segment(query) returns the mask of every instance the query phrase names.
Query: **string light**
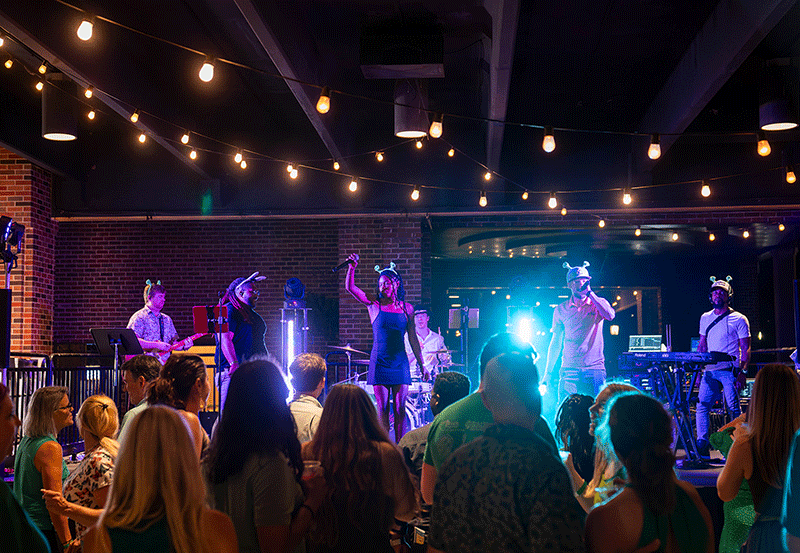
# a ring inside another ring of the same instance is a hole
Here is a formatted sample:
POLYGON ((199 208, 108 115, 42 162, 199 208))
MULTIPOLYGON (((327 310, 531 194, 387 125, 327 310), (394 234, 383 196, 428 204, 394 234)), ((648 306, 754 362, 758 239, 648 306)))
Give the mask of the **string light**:
POLYGON ((321 114, 327 114, 330 108, 330 91, 329 87, 325 86, 322 90, 319 98, 317 102, 316 107, 317 111, 321 114))
POLYGON ((634 232, 634 235, 637 237, 641 236, 642 232, 641 227, 639 226, 637 226, 634 232))
POLYGON ((12 58, 9 57, 5 62, 4 65, 7 69, 11 69, 12 65, 13 67, 13 62, 12 58))
POLYGON ((436 114, 434 116, 429 129, 429 135, 433 138, 440 138, 442 134, 443 128, 442 124, 443 120, 443 114, 436 114))
POLYGON ((42 81, 40 80, 36 83, 35 87, 37 91, 42 91, 44 87, 44 85, 42 81))
POLYGON ((354 176, 350 181, 349 188, 350 192, 356 192, 358 188, 358 184, 357 180, 354 176))
POLYGON ((77 35, 79 39, 83 41, 87 41, 91 39, 93 34, 93 21, 88 18, 84 18, 80 24, 77 30, 77 35))
POLYGON ((295 178, 296 180, 299 174, 298 170, 295 167, 289 174, 290 178, 294 180, 295 178))
POLYGON ((702 181, 701 194, 704 198, 708 198, 711 194, 711 189, 708 181, 704 180, 702 181))
POLYGON ((84 96, 88 99, 92 98, 93 94, 93 90, 94 90, 93 86, 89 86, 85 89, 84 94, 84 96))
POLYGON ((88 119, 93 120, 95 119, 96 115, 95 109, 94 111, 93 109, 89 111, 87 115, 88 119))
POLYGON ((213 79, 214 75, 214 61, 212 57, 208 56, 205 60, 199 71, 198 75, 201 81, 205 82, 209 82, 213 79))
POLYGON ((243 155, 240 149, 239 151, 237 151, 234 157, 234 159, 235 163, 240 164, 243 160, 243 155))
POLYGON ((243 170, 247 168, 247 163, 245 159, 242 159, 239 165, 240 165, 241 169, 243 169, 243 170))
POLYGON ((543 150, 548 153, 553 152, 556 146, 552 127, 544 127, 544 135, 542 145, 543 150))
POLYGON ((710 233, 709 236, 709 241, 713 241, 712 242, 716 240, 716 237, 714 233, 710 233))
POLYGON ((782 232, 785 230, 785 225, 783 223, 779 223, 778 228, 779 231, 782 232))
POLYGON ((454 157, 455 153, 455 150, 453 148, 449 149, 447 156, 448 155, 450 157, 454 157))
POLYGON ((185 145, 188 144, 190 139, 189 132, 190 131, 186 130, 180 139, 181 143, 185 145))
POLYGON ((417 201, 420 197, 420 192, 419 187, 415 186, 410 196, 413 201, 417 201))
POLYGON ((648 157, 653 160, 659 159, 661 155, 660 138, 659 134, 655 133, 651 135, 651 141, 650 145, 648 149, 648 157))
POLYGON ((384 154, 381 152, 376 152, 375 156, 377 161, 381 163, 384 159, 384 154))
POLYGON ((419 139, 417 139, 415 144, 417 149, 422 149, 423 145, 422 141, 419 139))
POLYGON ((340 169, 340 165, 338 161, 334 161, 333 164, 333 168, 336 172, 337 171, 340 169))
POLYGON ((549 198, 548 202, 548 206, 551 210, 556 208, 558 204, 555 192, 551 192, 549 198))
POLYGON ((294 170, 294 167, 292 163, 289 163, 286 168, 286 170, 289 174, 290 173, 294 170))
POLYGON ((600 228, 604 228, 606 225, 606 223, 604 219, 600 219, 598 223, 598 225, 600 228))
POLYGON ((794 171, 792 166, 790 165, 786 167, 786 182, 790 184, 794 184, 795 183, 797 179, 794 171))
POLYGON ((488 203, 488 202, 485 191, 481 191, 481 193, 479 203, 480 207, 486 207, 488 203))
POLYGON ((771 152, 771 147, 769 143, 766 138, 764 131, 758 131, 757 134, 758 141, 757 150, 759 155, 763 157, 768 156, 771 152))
POLYGON ((0 46, 1 48, 4 44, 5 39, 4 38, 1 34, 0 37, 0 46))
POLYGON ((564 216, 566 216, 567 212, 567 209, 564 207, 562 207, 561 211, 561 215, 564 216))
POLYGON ((487 171, 484 175, 484 180, 486 181, 490 181, 492 177, 492 173, 489 171, 487 171))
POLYGON ((143 144, 146 142, 147 138, 146 134, 145 133, 141 133, 138 138, 139 142, 143 144))
POLYGON ((750 237, 750 233, 749 230, 744 230, 742 234, 743 238, 747 239, 748 238, 750 237))
POLYGON ((192 149, 189 154, 190 159, 195 160, 196 160, 197 156, 197 151, 194 149, 192 149))
POLYGON ((137 109, 132 113, 130 117, 130 121, 134 123, 138 122, 139 118, 139 110, 137 109))
POLYGON ((43 75, 47 72, 47 66, 46 62, 42 62, 38 69, 38 72, 43 75))
POLYGON ((671 237, 673 241, 677 241, 679 238, 679 236, 677 232, 673 232, 671 237))
POLYGON ((529 193, 526 189, 522 194, 522 200, 528 200, 529 196, 529 193))
POLYGON ((629 205, 632 203, 631 190, 627 188, 623 190, 623 198, 622 200, 624 205, 629 205))

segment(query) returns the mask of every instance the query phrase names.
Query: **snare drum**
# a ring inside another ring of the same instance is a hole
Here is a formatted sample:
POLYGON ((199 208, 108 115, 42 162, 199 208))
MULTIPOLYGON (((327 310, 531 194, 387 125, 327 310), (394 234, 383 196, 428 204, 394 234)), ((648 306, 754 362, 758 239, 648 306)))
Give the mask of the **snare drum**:
POLYGON ((433 387, 433 383, 430 381, 425 381, 417 379, 413 379, 411 384, 409 386, 408 391, 413 394, 430 393, 433 387))

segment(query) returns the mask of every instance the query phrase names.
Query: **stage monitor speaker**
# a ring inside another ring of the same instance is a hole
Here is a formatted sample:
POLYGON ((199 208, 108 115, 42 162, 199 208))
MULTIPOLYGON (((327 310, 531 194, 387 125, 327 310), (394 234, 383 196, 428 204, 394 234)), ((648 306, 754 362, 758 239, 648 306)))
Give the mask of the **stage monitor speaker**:
POLYGON ((12 289, 0 289, 0 368, 9 368, 10 363, 11 327, 11 305, 12 289))

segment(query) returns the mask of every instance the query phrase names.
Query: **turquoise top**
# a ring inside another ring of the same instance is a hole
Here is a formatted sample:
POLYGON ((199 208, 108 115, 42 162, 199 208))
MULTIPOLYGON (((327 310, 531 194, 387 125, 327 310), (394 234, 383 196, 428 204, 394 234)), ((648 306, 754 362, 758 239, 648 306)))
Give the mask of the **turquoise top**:
MULTIPOLYGON (((41 473, 35 468, 34 459, 39 449, 45 442, 56 441, 54 437, 48 436, 32 438, 25 435, 21 441, 17 449, 14 466, 14 493, 19 501, 28 513, 36 525, 43 531, 53 530, 54 528, 41 491, 44 487, 41 473)), ((62 484, 69 474, 66 463, 62 458, 62 484)))
POLYGON ((163 517, 141 530, 133 530, 122 528, 116 528, 106 527, 112 546, 112 552, 117 553, 140 553, 144 551, 151 553, 173 553, 167 520, 163 517))

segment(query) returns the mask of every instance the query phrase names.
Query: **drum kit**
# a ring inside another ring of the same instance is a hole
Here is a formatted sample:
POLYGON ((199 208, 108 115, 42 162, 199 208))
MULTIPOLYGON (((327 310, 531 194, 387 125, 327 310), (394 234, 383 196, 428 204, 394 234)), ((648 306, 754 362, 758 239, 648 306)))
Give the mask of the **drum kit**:
MULTIPOLYGON (((416 429, 429 422, 427 415, 429 411, 430 399, 433 387, 433 381, 436 374, 443 370, 448 370, 452 367, 464 367, 464 364, 451 362, 449 354, 458 352, 455 350, 443 349, 431 353, 436 354, 437 365, 431 368, 432 375, 430 380, 426 381, 419 378, 412 378, 412 382, 408 387, 408 398, 405 411, 411 429, 416 429), (440 358, 440 354, 447 354, 445 359, 440 358)), ((328 346, 329 349, 340 351, 347 355, 348 378, 343 381, 356 384, 367 392, 372 400, 376 403, 373 386, 366 383, 366 372, 360 373, 352 368, 354 364, 361 366, 362 362, 352 360, 352 355, 368 356, 371 354, 355 349, 348 344, 344 346, 328 346)))

